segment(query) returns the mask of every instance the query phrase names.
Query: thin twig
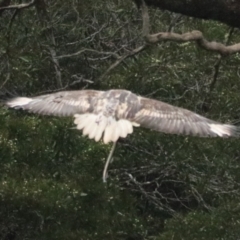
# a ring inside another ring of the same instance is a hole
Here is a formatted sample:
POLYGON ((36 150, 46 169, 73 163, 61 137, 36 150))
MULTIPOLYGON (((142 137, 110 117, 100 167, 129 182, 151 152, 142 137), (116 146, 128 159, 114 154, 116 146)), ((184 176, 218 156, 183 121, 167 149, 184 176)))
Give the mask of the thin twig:
MULTIPOLYGON (((214 88, 217 81, 217 80, 219 73, 220 68, 223 57, 221 54, 218 59, 214 65, 214 69, 215 69, 213 76, 213 79, 211 83, 210 82, 209 92, 212 92, 214 88)), ((228 44, 231 38, 234 31, 234 28, 231 28, 226 39, 225 45, 226 44, 228 44)))
POLYGON ((144 50, 148 45, 145 44, 141 46, 120 57, 103 73, 99 79, 100 82, 110 71, 116 67, 123 61, 128 58, 137 54, 144 50))
POLYGON ((116 58, 119 58, 119 55, 114 52, 103 52, 92 49, 88 49, 87 48, 83 49, 77 52, 70 54, 68 54, 55 57, 59 59, 60 59, 72 57, 80 55, 86 52, 91 52, 99 54, 107 55, 111 55, 116 58))

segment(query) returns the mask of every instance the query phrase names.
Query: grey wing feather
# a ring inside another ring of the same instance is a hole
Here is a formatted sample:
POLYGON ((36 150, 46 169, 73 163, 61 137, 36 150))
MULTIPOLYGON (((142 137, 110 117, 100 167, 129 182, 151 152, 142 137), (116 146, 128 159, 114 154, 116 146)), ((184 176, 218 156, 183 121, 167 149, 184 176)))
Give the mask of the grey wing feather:
POLYGON ((138 123, 143 127, 166 133, 175 134, 190 135, 204 137, 214 137, 218 136, 223 137, 233 136, 236 137, 240 136, 240 131, 238 127, 231 125, 226 124, 222 124, 204 117, 188 110, 181 108, 175 107, 166 103, 150 99, 139 97, 139 103, 140 107, 131 120, 138 123))
POLYGON ((6 106, 13 108, 27 110, 30 112, 36 113, 44 115, 63 116, 70 116, 79 113, 79 114, 84 113, 90 111, 92 107, 91 104, 91 100, 95 97, 99 96, 103 92, 92 90, 83 90, 81 91, 64 91, 51 94, 43 95, 31 98, 24 98, 20 97, 18 98, 14 98, 6 102, 6 106))

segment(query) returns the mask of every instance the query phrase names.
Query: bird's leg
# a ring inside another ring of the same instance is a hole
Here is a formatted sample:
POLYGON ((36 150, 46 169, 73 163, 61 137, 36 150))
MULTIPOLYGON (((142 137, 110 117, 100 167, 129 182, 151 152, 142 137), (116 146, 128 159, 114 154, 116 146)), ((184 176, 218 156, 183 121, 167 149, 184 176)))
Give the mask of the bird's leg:
POLYGON ((117 142, 114 142, 112 146, 111 150, 109 154, 104 167, 103 176, 103 182, 106 182, 107 176, 107 172, 108 166, 110 162, 112 159, 113 154, 116 146, 117 142))

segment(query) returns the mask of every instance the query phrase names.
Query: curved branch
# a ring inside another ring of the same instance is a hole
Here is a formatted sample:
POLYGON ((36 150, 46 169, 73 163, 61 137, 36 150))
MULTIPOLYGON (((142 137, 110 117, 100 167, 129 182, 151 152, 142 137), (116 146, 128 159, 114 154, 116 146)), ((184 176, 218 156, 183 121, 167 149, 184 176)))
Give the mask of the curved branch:
MULTIPOLYGON (((238 0, 181 0, 144 0, 148 6, 152 6, 160 9, 182 14, 196 18, 205 19, 216 20, 224 23, 234 27, 240 28, 240 1, 238 0)), ((141 5, 141 0, 134 0, 138 7, 141 5)))
POLYGON ((226 46, 223 44, 218 42, 212 41, 211 42, 205 39, 201 31, 194 30, 194 31, 181 34, 179 34, 171 32, 161 32, 154 34, 148 34, 149 30, 146 30, 146 27, 149 26, 149 20, 148 11, 147 7, 143 1, 142 7, 143 27, 143 32, 145 41, 150 44, 154 44, 163 41, 167 41, 184 42, 193 41, 197 43, 200 47, 206 50, 216 52, 223 56, 225 56, 240 52, 240 43, 228 46, 226 46))

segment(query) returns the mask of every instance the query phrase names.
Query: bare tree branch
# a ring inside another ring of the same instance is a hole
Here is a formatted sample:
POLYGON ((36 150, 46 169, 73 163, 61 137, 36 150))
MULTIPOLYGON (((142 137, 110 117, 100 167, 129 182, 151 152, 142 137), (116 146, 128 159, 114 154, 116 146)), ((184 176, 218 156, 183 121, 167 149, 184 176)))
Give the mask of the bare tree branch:
MULTIPOLYGON (((209 84, 209 88, 208 88, 206 96, 203 101, 202 104, 202 110, 206 111, 205 112, 209 110, 211 103, 211 94, 214 89, 217 82, 222 61, 224 57, 223 55, 219 55, 217 60, 214 65, 214 71, 212 80, 209 84)), ((234 30, 234 28, 231 28, 228 34, 226 39, 225 44, 227 44, 229 43, 234 30)))
POLYGON ((119 57, 119 55, 117 53, 113 52, 104 52, 92 49, 85 49, 87 48, 83 49, 75 53, 69 54, 58 56, 55 58, 60 59, 72 57, 74 57, 82 54, 86 52, 90 52, 98 54, 107 55, 111 55, 115 58, 118 59, 119 57))
MULTIPOLYGON (((146 4, 150 6, 164 10, 168 10, 168 11, 182 14, 196 18, 205 19, 216 20, 227 24, 230 26, 240 28, 240 1, 236 0, 191 0, 185 1, 187 0, 145 0, 146 4)), ((134 0, 139 8, 142 0, 134 0)))
MULTIPOLYGON (((223 57, 224 56, 219 56, 219 58, 218 59, 214 65, 214 69, 215 69, 212 82, 210 84, 209 91, 212 92, 214 88, 217 81, 218 76, 221 64, 223 57)), ((226 40, 226 44, 228 44, 229 43, 234 30, 234 28, 231 28, 228 35, 226 40)))
MULTIPOLYGON (((56 43, 55 38, 54 36, 52 27, 48 27, 45 33, 46 37, 52 44, 52 46, 48 46, 48 49, 54 66, 58 88, 62 88, 63 87, 62 82, 61 72, 59 63, 57 58, 56 49, 55 51, 56 43)), ((43 25, 50 22, 50 19, 47 12, 46 8, 46 4, 44 0, 35 0, 37 12, 41 23, 43 25)))
POLYGON ((49 90, 38 92, 37 95, 52 93, 62 91, 68 89, 70 88, 68 87, 72 87, 80 83, 84 83, 85 81, 86 85, 81 89, 84 89, 88 87, 90 85, 88 84, 93 84, 94 82, 92 80, 83 78, 82 76, 72 75, 72 78, 78 79, 72 82, 67 84, 63 87, 52 90, 49 90))
POLYGON ((12 5, 8 6, 0 7, 0 10, 4 10, 11 9, 17 10, 25 8, 28 8, 34 5, 35 4, 35 0, 33 0, 29 3, 25 3, 16 5, 12 5))
POLYGON ((198 46, 206 50, 216 52, 223 56, 225 56, 233 54, 240 52, 240 43, 234 44, 235 45, 225 46, 224 44, 213 41, 211 42, 205 39, 201 31, 194 30, 194 31, 181 34, 179 34, 171 32, 161 32, 154 34, 149 34, 149 29, 147 29, 149 26, 149 20, 148 9, 144 1, 142 0, 142 7, 143 29, 143 35, 146 42, 146 43, 150 44, 154 44, 158 43, 162 41, 186 42, 192 41, 196 42, 198 46))
POLYGON ((139 53, 145 49, 146 49, 147 45, 145 45, 147 44, 143 45, 137 48, 122 56, 117 59, 107 70, 103 73, 99 79, 100 80, 102 80, 110 71, 116 67, 122 62, 126 59, 139 53))

